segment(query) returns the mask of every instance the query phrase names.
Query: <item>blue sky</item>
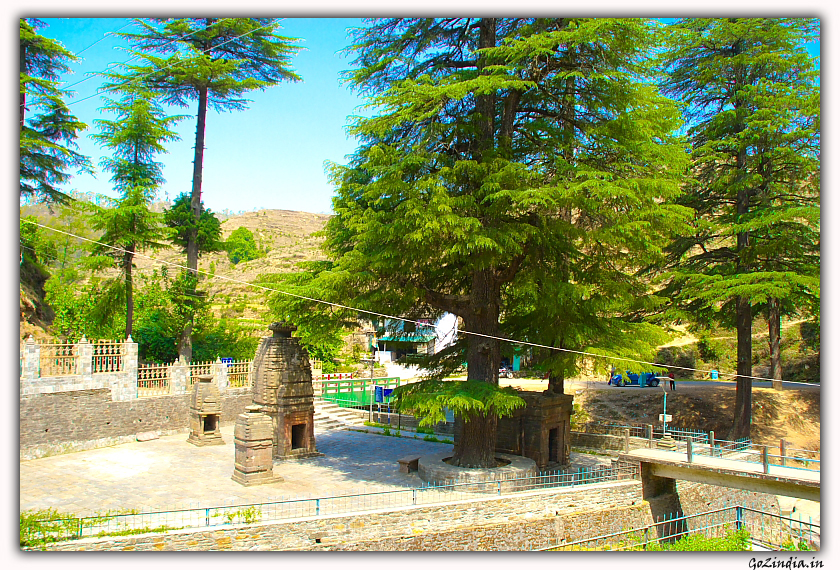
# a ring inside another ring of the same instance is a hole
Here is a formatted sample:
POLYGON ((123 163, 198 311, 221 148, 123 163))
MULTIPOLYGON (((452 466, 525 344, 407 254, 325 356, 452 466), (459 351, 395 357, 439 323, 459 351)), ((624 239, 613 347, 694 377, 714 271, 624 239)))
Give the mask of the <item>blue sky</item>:
MULTIPOLYGON (((300 38, 302 50, 294 57, 292 67, 302 78, 301 82, 284 84, 245 95, 252 101, 244 112, 208 113, 202 195, 206 206, 215 211, 269 208, 325 213, 330 211, 333 191, 324 168, 325 161, 343 163, 356 147, 356 142, 345 134, 348 117, 354 115, 362 101, 339 81, 340 72, 350 67, 350 59, 338 53, 350 44, 346 28, 361 25, 361 19, 325 18, 287 18, 282 21, 281 35, 300 38)), ((57 40, 81 58, 65 81, 77 93, 69 102, 71 110, 90 128, 79 141, 81 152, 98 160, 102 153, 88 135, 96 131, 93 123, 103 102, 101 96, 93 96, 101 84, 99 79, 85 74, 104 70, 109 63, 128 60, 131 55, 118 48, 127 46, 121 39, 106 33, 118 31, 131 21, 124 18, 42 18, 48 25, 40 33, 57 40)), ((158 196, 171 198, 191 190, 196 103, 187 108, 171 108, 172 114, 194 115, 180 122, 177 129, 183 140, 169 145, 169 153, 158 158, 165 164, 164 176, 166 181, 158 196)), ((95 177, 84 175, 74 177, 68 187, 81 192, 93 192, 115 197, 107 173, 100 173, 95 177)), ((131 31, 131 26, 120 31, 131 31)))
MULTIPOLYGON (((359 107, 364 103, 340 79, 340 73, 351 67, 350 59, 340 52, 349 45, 348 28, 364 25, 362 20, 353 18, 284 18, 281 31, 282 35, 301 39, 302 50, 293 59, 292 67, 302 78, 301 82, 284 84, 245 95, 252 100, 247 110, 223 113, 209 112, 207 121, 202 196, 206 206, 217 212, 227 209, 234 212, 266 208, 330 213, 333 190, 324 166, 327 161, 343 163, 356 147, 356 141, 345 133, 350 116, 364 112, 359 107)), ((81 58, 64 81, 77 94, 69 102, 71 110, 91 128, 79 140, 81 153, 92 157, 96 165, 103 153, 88 136, 96 130, 93 123, 104 100, 96 94, 100 80, 87 74, 104 70, 111 63, 125 61, 131 57, 124 49, 128 44, 108 32, 132 31, 131 20, 126 18, 42 18, 49 25, 40 32, 57 40, 81 58)), ((168 144, 169 153, 158 158, 164 165, 165 183, 158 197, 171 199, 191 189, 196 102, 188 108, 171 108, 172 114, 193 115, 180 122, 176 129, 182 140, 168 144)), ((75 176, 65 188, 114 196, 108 174, 75 176)), ((813 55, 819 55, 819 43, 808 47, 813 55)))

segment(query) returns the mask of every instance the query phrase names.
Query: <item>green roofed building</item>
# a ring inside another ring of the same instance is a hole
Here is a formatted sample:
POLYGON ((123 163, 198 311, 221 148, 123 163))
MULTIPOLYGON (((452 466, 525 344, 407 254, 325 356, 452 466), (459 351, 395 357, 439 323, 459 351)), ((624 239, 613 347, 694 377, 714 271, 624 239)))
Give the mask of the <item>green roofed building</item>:
POLYGON ((437 338, 435 334, 423 334, 415 332, 390 332, 381 337, 377 338, 377 359, 381 362, 393 362, 414 355, 434 354, 435 350, 437 338))

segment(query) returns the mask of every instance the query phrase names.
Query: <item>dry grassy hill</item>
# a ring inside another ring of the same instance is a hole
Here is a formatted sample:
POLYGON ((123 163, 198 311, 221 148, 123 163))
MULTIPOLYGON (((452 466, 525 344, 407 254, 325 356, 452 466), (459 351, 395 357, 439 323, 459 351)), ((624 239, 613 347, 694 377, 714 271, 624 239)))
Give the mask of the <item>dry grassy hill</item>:
MULTIPOLYGON (((319 248, 324 239, 313 234, 321 230, 328 219, 329 215, 283 210, 266 209, 242 214, 229 218, 222 223, 222 239, 227 239, 233 231, 240 227, 245 227, 253 233, 257 244, 269 246, 269 253, 264 257, 235 265, 230 262, 226 252, 219 252, 203 255, 199 261, 199 269, 227 279, 206 277, 203 284, 213 299, 213 310, 219 316, 235 317, 255 324, 266 323, 265 294, 252 287, 226 280, 230 279, 246 283, 255 280, 260 274, 292 272, 300 261, 326 259, 319 248)), ((172 248, 151 255, 156 259, 174 263, 184 263, 184 256, 172 248)), ((150 270, 161 265, 147 259, 138 259, 137 266, 139 270, 150 270)))
MULTIPOLYGON (((266 209, 233 216, 222 222, 222 239, 227 239, 236 228, 246 227, 253 233, 258 244, 269 247, 269 253, 262 258, 233 265, 224 251, 203 255, 199 261, 199 270, 247 283, 266 273, 293 272, 300 261, 325 259, 320 249, 323 238, 313 235, 324 227, 329 215, 284 210, 266 209)), ((218 278, 205 277, 202 285, 211 294, 213 310, 217 316, 235 317, 264 333, 267 320, 264 293, 252 287, 218 278)), ((45 328, 44 313, 41 299, 32 293, 33 288, 26 276, 21 275, 21 338, 31 334, 43 341, 53 337, 45 328)), ((185 255, 174 248, 170 247, 156 252, 143 252, 153 259, 138 256, 135 261, 139 275, 165 266, 160 261, 177 264, 185 264, 185 255)), ((21 207, 21 216, 35 215, 47 225, 52 214, 44 207, 21 207)))

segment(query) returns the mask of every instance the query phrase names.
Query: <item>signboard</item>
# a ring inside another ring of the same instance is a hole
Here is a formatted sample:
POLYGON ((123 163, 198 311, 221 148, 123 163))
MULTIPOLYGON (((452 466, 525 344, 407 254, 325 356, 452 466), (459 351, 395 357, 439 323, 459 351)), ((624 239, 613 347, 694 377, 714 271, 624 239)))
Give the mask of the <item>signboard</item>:
POLYGON ((378 403, 384 403, 386 400, 391 398, 394 389, 384 388, 380 386, 375 386, 375 401, 378 403))
POLYGON ((671 422, 673 418, 671 414, 659 414, 659 421, 671 422))

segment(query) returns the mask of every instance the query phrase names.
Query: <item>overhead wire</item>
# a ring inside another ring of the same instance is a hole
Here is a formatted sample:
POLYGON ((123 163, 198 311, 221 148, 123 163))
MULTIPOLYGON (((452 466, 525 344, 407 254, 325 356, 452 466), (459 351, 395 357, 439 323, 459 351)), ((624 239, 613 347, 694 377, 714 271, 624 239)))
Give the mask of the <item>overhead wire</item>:
MULTIPOLYGON (((210 49, 214 49, 273 25, 277 21, 276 17, 272 22, 254 29, 221 43, 201 52, 203 54, 209 53, 210 49)), ((67 103, 66 106, 68 107, 100 95, 107 90, 100 88, 92 95, 67 103)), ((103 72, 92 72, 89 76, 75 83, 65 86, 64 89, 69 89, 93 78, 103 72)), ((106 65, 105 71, 114 66, 126 64, 140 57, 136 55, 123 62, 112 62, 106 65)), ((184 36, 172 40, 164 45, 169 45, 177 41, 181 41, 203 30, 199 29, 184 36)), ((131 80, 138 81, 145 77, 172 67, 175 63, 152 72, 131 80)), ((234 18, 221 18, 210 25, 216 25, 222 22, 234 18)), ((114 34, 131 24, 131 22, 113 32, 109 32, 104 35, 114 34)), ((104 40, 104 37, 81 51, 84 51, 104 40)))
MULTIPOLYGON (((323 304, 338 308, 427 327, 429 324, 398 316, 358 308, 314 298, 232 278, 217 274, 213 274, 199 269, 191 270, 186 266, 176 263, 158 259, 137 252, 133 255, 151 260, 156 263, 163 264, 188 271, 193 271, 209 277, 223 280, 316 303, 323 304)), ((545 349, 549 350, 614 361, 630 362, 663 368, 684 370, 694 372, 709 373, 713 371, 675 365, 659 363, 624 357, 607 355, 584 351, 555 347, 547 345, 459 329, 458 333, 519 345, 545 349)), ((71 236, 122 252, 127 251, 122 248, 102 243, 29 220, 20 220, 52 231, 71 236)), ((748 378, 754 380, 773 382, 773 379, 718 371, 719 376, 730 376, 734 378, 748 378)), ((804 384, 815 385, 812 383, 800 383, 804 384)))
MULTIPOLYGON (((43 252, 39 252, 35 249, 20 242, 20 248, 33 252, 33 257, 40 260, 44 258, 58 262, 69 261, 67 260, 63 260, 57 256, 46 254, 43 252)), ((181 295, 199 299, 206 299, 206 294, 196 295, 185 292, 180 292, 179 295, 181 295)), ((143 270, 134 269, 134 273, 143 273, 143 270)))
MULTIPOLYGON (((276 23, 273 21, 268 24, 259 27, 221 43, 200 52, 202 54, 206 54, 213 49, 220 47, 241 38, 254 33, 260 30, 271 26, 276 23)), ((144 78, 168 69, 179 63, 183 63, 183 61, 179 61, 155 70, 155 71, 140 76, 131 80, 130 83, 135 83, 142 80, 144 78)), ((76 104, 98 96, 108 90, 100 88, 93 94, 66 104, 67 108, 76 104)), ((196 33, 202 30, 196 30, 196 33)))

